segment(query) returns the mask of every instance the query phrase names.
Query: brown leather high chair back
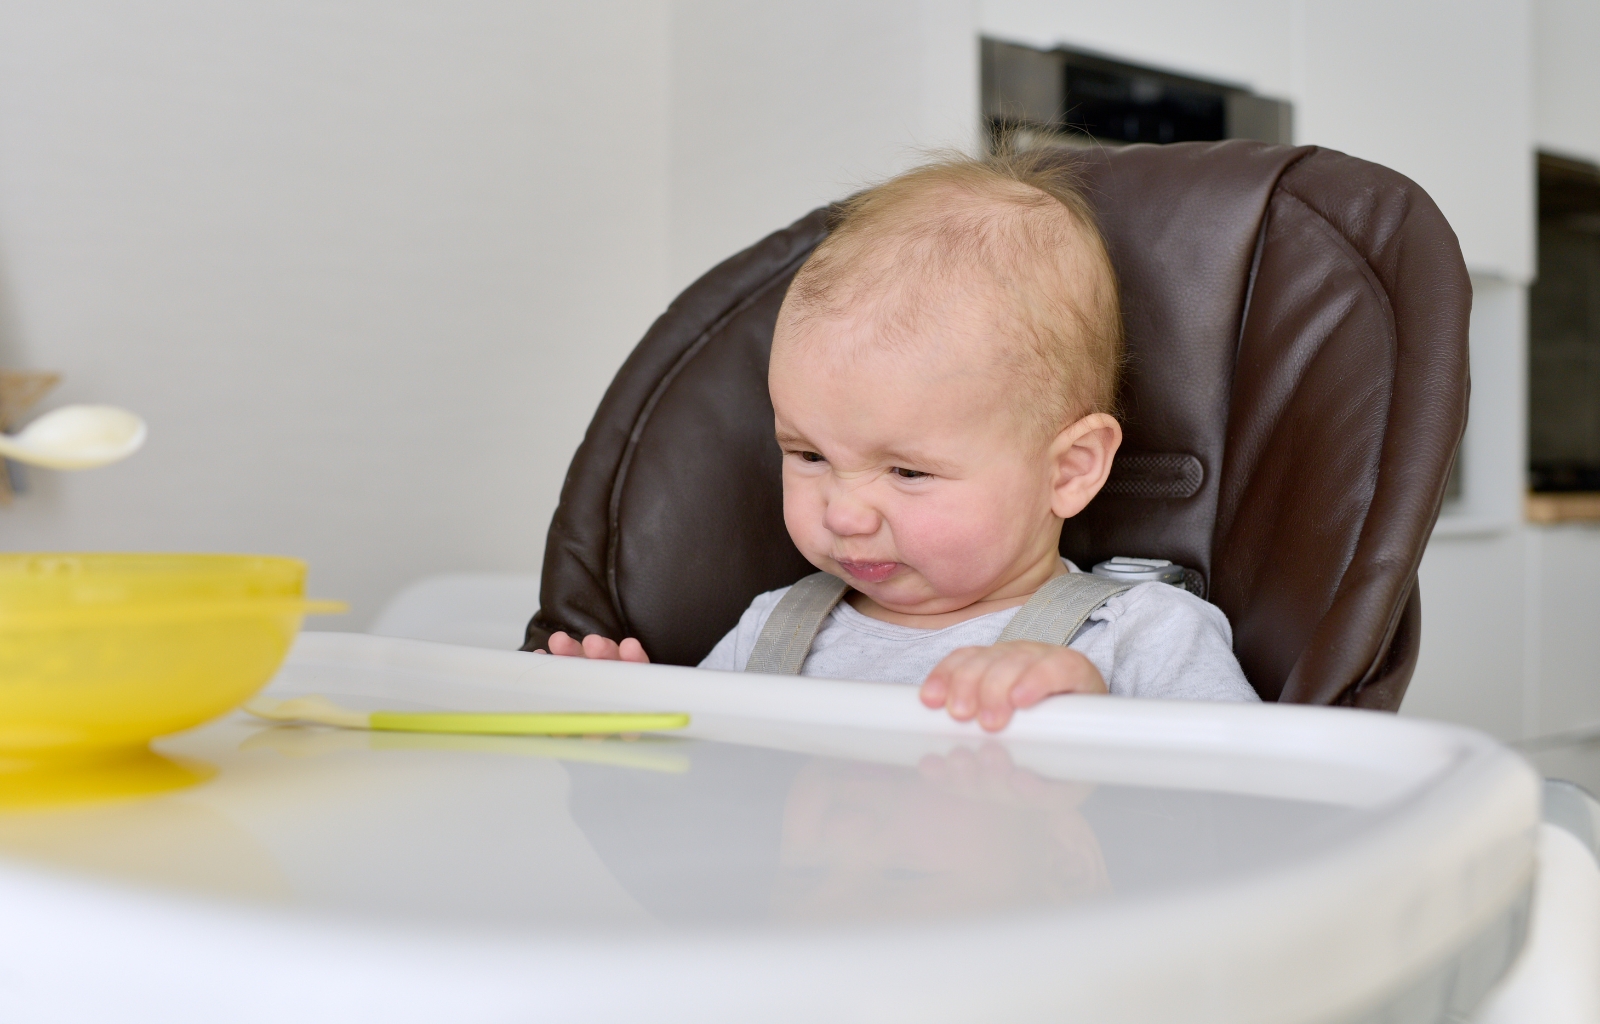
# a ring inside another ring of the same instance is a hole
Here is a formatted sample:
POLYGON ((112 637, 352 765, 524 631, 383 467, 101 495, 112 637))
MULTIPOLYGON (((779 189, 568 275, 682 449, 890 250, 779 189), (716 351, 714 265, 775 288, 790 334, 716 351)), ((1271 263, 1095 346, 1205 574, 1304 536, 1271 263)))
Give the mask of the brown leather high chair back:
MULTIPOLYGON (((1061 551, 1083 567, 1115 555, 1162 557, 1198 570, 1206 597, 1228 614, 1243 671, 1264 699, 1395 709, 1416 664, 1420 625, 1417 570, 1467 417, 1469 281, 1455 235, 1431 199, 1415 183, 1382 167, 1317 147, 1273 147, 1238 141, 1061 153, 1078 164, 1122 283, 1129 363, 1119 403, 1127 436, 1106 489, 1064 529, 1061 551)), ((775 317, 790 278, 827 231, 827 210, 818 210, 714 268, 676 299, 629 357, 605 396, 569 469, 546 549, 540 609, 528 626, 526 650, 542 647, 551 631, 639 638, 654 661, 694 665, 731 626, 754 596, 813 572, 789 540, 782 520, 780 466, 765 378, 775 317)))

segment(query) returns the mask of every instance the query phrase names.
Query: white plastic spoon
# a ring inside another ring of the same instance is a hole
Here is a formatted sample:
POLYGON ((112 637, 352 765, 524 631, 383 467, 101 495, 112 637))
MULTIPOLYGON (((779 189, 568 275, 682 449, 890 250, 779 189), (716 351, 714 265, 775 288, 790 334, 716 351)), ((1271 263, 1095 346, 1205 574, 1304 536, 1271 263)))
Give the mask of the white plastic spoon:
POLYGON ((0 434, 0 457, 38 466, 66 470, 94 468, 116 462, 136 452, 146 439, 147 427, 141 418, 121 408, 96 405, 70 405, 52 411, 38 418, 14 435, 0 434))

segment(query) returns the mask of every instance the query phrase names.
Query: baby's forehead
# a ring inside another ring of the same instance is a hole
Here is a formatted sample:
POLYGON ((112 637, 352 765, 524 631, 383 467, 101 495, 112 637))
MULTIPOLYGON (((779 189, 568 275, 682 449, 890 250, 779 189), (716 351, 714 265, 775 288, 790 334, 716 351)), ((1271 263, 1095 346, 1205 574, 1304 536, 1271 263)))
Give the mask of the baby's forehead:
POLYGON ((774 360, 769 385, 781 444, 802 441, 852 465, 859 461, 909 463, 930 472, 951 472, 974 443, 992 451, 1029 450, 1035 435, 1031 401, 1020 401, 1014 374, 1007 374, 997 359, 976 359, 947 346, 926 342, 910 346, 889 346, 860 340, 843 330, 774 360))
POLYGON ((935 372, 951 364, 975 368, 1005 359, 1013 349, 1027 345, 1025 325, 1017 314, 1016 299, 993 274, 978 269, 965 275, 950 268, 910 267, 903 261, 897 265, 884 265, 863 288, 839 295, 834 302, 798 308, 786 302, 775 329, 774 354, 793 348, 810 360, 850 363, 872 360, 911 361, 935 372))
POLYGON ((812 320, 801 327, 787 344, 775 345, 770 377, 775 404, 781 399, 793 410, 831 408, 850 418, 865 403, 878 403, 889 391, 901 398, 910 397, 910 407, 919 413, 961 409, 966 415, 983 417, 985 409, 996 415, 1032 402, 1019 402, 1018 375, 1027 362, 1012 334, 983 329, 981 317, 963 325, 955 318, 924 317, 908 322, 897 321, 877 310, 877 314, 812 320))

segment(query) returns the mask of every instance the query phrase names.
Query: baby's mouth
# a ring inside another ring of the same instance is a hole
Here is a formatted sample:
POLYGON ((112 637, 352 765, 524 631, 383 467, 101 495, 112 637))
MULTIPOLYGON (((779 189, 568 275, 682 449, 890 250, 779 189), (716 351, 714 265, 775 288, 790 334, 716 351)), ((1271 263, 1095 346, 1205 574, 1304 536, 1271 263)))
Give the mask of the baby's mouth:
POLYGON ((841 560, 837 560, 839 565, 855 578, 865 582, 877 583, 885 580, 898 568, 899 562, 861 562, 841 560))

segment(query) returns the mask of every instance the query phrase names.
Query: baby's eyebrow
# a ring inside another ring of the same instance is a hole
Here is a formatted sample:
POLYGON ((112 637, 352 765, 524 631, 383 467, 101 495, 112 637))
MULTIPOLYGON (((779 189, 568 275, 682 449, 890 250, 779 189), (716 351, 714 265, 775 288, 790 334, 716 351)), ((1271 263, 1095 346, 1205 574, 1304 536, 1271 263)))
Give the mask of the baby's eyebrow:
POLYGON ((776 441, 780 447, 789 448, 805 447, 810 443, 798 435, 779 431, 776 435, 776 441))
MULTIPOLYGON (((950 466, 941 460, 913 450, 880 449, 870 456, 872 461, 892 466, 914 469, 937 475, 949 473, 950 466)), ((797 434, 781 431, 774 435, 780 448, 791 450, 814 450, 815 446, 811 442, 797 434)))
POLYGON ((878 458, 893 466, 918 470, 942 476, 950 470, 950 465, 938 458, 925 453, 912 450, 884 450, 878 453, 878 458))

